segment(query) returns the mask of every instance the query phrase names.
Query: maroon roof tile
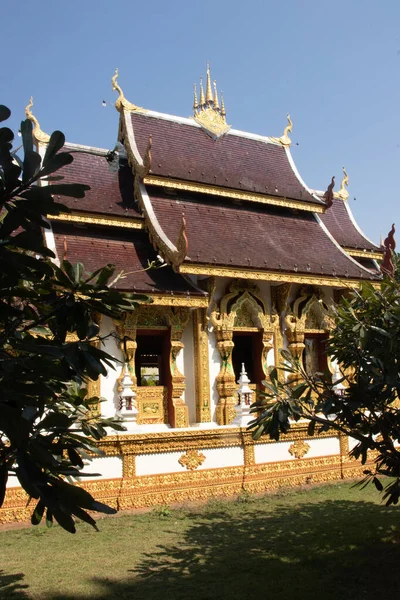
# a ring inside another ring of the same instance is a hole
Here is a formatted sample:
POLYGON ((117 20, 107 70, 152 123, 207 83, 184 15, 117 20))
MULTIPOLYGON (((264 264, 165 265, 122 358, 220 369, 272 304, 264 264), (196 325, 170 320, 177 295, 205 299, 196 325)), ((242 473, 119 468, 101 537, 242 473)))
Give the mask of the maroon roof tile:
POLYGON ((188 241, 188 261, 192 263, 205 263, 211 265, 293 273, 368 279, 373 278, 337 247, 318 222, 313 213, 303 212, 295 214, 287 209, 249 204, 237 206, 218 200, 207 198, 206 203, 200 194, 181 193, 175 198, 168 197, 160 188, 147 189, 157 218, 167 236, 174 241, 178 238, 182 212, 186 218, 186 230, 188 241))
POLYGON ((148 261, 156 260, 156 254, 148 240, 147 234, 143 231, 132 230, 127 231, 111 228, 93 228, 88 229, 58 222, 52 222, 58 256, 61 260, 64 254, 64 239, 67 247, 66 259, 73 263, 82 262, 87 272, 92 272, 105 265, 110 263, 115 265, 115 276, 122 271, 129 274, 118 281, 116 288, 121 290, 139 292, 152 294, 156 293, 198 296, 206 295, 192 286, 183 276, 176 273, 168 266, 157 269, 143 270, 148 267, 148 261))
POLYGON ((57 196, 55 200, 58 200, 73 210, 119 216, 131 216, 136 218, 140 216, 138 208, 133 197, 133 177, 131 169, 127 164, 120 167, 116 173, 111 171, 106 157, 86 151, 75 151, 67 146, 65 150, 71 151, 74 159, 72 163, 62 168, 57 174, 64 176, 63 183, 81 183, 90 185, 91 189, 85 194, 85 198, 79 199, 57 196))
POLYGON ((349 207, 340 199, 334 199, 332 206, 319 216, 331 234, 341 246, 348 248, 378 252, 380 251, 380 248, 365 238, 361 232, 357 228, 353 222, 349 213, 349 207))
POLYGON ((324 204, 308 192, 298 180, 290 164, 285 150, 281 146, 233 134, 228 134, 215 141, 199 127, 141 114, 131 114, 135 139, 140 155, 144 157, 150 134, 152 136, 151 161, 151 174, 217 186, 287 198, 317 204, 324 204))

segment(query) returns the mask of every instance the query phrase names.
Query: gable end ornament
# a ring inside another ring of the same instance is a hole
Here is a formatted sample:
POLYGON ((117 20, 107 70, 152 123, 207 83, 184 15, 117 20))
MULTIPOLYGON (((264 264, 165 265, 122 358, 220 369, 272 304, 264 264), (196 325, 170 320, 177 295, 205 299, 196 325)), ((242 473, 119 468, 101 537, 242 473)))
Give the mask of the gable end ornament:
POLYGON ((46 144, 50 141, 50 136, 46 133, 41 130, 40 125, 36 117, 32 114, 31 109, 33 105, 33 97, 31 96, 28 104, 25 109, 25 114, 27 118, 33 123, 33 129, 32 134, 35 141, 39 143, 46 144))
POLYGON ((291 119, 290 114, 287 114, 287 118, 288 124, 285 128, 282 136, 277 138, 275 137, 269 137, 269 140, 274 143, 279 144, 285 147, 290 147, 291 143, 292 143, 290 138, 289 137, 289 133, 292 133, 293 124, 291 119))
POLYGON ((130 112, 147 112, 144 108, 137 106, 130 102, 126 99, 123 92, 121 88, 117 82, 117 79, 119 75, 118 68, 116 68, 114 76, 112 78, 112 91, 118 91, 119 95, 115 103, 115 107, 117 111, 121 113, 121 112, 125 111, 130 112))
POLYGON ((203 130, 215 140, 227 133, 232 127, 226 123, 226 113, 224 99, 222 95, 220 107, 218 96, 216 80, 213 82, 214 92, 212 92, 210 67, 207 63, 207 74, 206 95, 204 92, 202 78, 200 78, 200 102, 198 102, 196 84, 194 86, 194 98, 193 109, 194 113, 192 117, 196 123, 200 125, 203 130))
POLYGON ((342 167, 343 173, 343 178, 341 182, 340 188, 338 192, 334 192, 333 196, 344 201, 348 201, 349 193, 347 189, 348 185, 349 179, 345 166, 342 167))

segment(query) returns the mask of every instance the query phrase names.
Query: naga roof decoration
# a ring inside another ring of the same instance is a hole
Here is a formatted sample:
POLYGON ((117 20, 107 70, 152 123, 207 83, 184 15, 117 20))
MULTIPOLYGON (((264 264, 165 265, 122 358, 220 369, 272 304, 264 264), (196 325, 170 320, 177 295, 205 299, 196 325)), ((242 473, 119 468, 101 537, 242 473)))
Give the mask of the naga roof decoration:
POLYGON ((27 118, 33 123, 33 134, 34 140, 38 143, 46 144, 50 141, 50 136, 46 133, 41 130, 40 125, 37 119, 31 111, 33 104, 33 98, 31 95, 29 104, 25 107, 25 114, 27 118))
POLYGON ((347 189, 346 189, 348 186, 349 178, 347 173, 345 167, 342 167, 343 173, 343 178, 340 187, 339 191, 334 193, 334 197, 340 199, 344 201, 348 201, 349 193, 347 189))
POLYGON ((117 79, 119 75, 118 68, 116 68, 114 76, 112 78, 112 91, 118 91, 119 95, 115 103, 115 106, 118 112, 126 111, 131 112, 141 111, 143 112, 146 110, 128 101, 125 97, 123 92, 121 88, 117 82, 117 79))
POLYGON ((396 247, 396 243, 394 239, 395 227, 392 223, 392 227, 386 238, 383 243, 385 250, 384 258, 380 267, 382 274, 390 277, 394 276, 395 269, 394 265, 392 261, 393 254, 396 247))
POLYGON ((202 79, 200 77, 200 103, 198 103, 197 97, 196 84, 194 84, 194 101, 193 108, 194 114, 193 118, 203 129, 207 133, 214 139, 218 139, 229 131, 231 126, 226 123, 226 114, 224 101, 222 98, 222 103, 220 108, 219 102, 216 81, 213 82, 214 92, 212 94, 210 67, 207 63, 207 75, 206 94, 204 94, 202 79))
POLYGON ((289 147, 291 144, 291 139, 290 139, 288 134, 293 132, 292 131, 293 125, 291 118, 289 114, 287 114, 288 125, 285 128, 282 136, 278 138, 272 137, 269 138, 271 142, 282 144, 280 145, 285 146, 289 147))

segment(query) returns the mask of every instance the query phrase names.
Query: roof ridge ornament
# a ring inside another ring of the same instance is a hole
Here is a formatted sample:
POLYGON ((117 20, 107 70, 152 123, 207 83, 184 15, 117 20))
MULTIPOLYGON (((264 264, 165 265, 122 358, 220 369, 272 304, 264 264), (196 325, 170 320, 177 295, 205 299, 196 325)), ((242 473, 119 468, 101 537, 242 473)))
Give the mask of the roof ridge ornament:
POLYGON ((325 201, 327 209, 331 207, 333 203, 334 194, 333 190, 335 185, 335 176, 332 176, 331 182, 328 186, 328 187, 323 196, 324 201, 325 201))
POLYGON ((349 178, 345 167, 343 166, 342 168, 344 176, 343 177, 340 187, 339 191, 334 193, 334 197, 337 198, 341 199, 346 202, 349 196, 349 191, 345 188, 348 187, 349 178))
POLYGON ((135 112, 140 111, 145 112, 145 109, 135 105, 126 99, 123 92, 121 88, 117 82, 117 79, 119 75, 118 68, 116 68, 114 76, 112 78, 112 87, 113 91, 118 91, 119 95, 115 103, 115 107, 118 112, 123 112, 124 110, 128 112, 135 112))
POLYGON ((392 224, 392 227, 383 243, 385 254, 382 262, 380 268, 381 271, 384 276, 394 277, 395 269, 392 259, 396 245, 394 237, 395 229, 395 224, 392 224))
POLYGON ((34 126, 33 129, 32 134, 36 142, 45 144, 49 142, 50 136, 46 133, 41 130, 40 125, 36 117, 32 114, 31 109, 33 105, 33 97, 31 96, 28 104, 25 109, 25 114, 27 118, 32 122, 34 126))
POLYGON ((228 132, 231 126, 226 123, 226 111, 223 96, 220 108, 216 81, 213 82, 214 94, 212 91, 210 66, 207 62, 206 95, 204 94, 203 79, 204 78, 200 77, 200 103, 197 102, 197 95, 196 86, 194 89, 194 103, 193 108, 194 114, 192 118, 202 127, 204 131, 210 135, 213 139, 217 139, 228 132))
POLYGON ((293 132, 292 131, 293 125, 289 112, 287 115, 288 124, 285 128, 282 136, 278 138, 274 137, 270 137, 269 140, 275 143, 278 143, 285 147, 290 147, 291 143, 291 139, 290 139, 288 134, 293 132))

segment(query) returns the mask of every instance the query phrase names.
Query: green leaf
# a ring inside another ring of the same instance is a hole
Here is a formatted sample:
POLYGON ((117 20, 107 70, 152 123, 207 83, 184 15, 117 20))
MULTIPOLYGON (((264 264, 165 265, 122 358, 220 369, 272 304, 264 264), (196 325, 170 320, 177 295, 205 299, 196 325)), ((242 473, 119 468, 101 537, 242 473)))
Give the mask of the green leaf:
POLYGON ((48 143, 43 161, 43 165, 47 165, 47 164, 65 144, 65 137, 63 133, 59 131, 54 131, 51 135, 50 139, 48 143))
POLYGON ((37 504, 33 513, 31 517, 31 521, 32 525, 38 525, 41 521, 46 507, 42 499, 37 503, 37 504))
POLYGON ((11 112, 9 108, 3 105, 0 105, 0 122, 7 120, 11 115, 11 112))

